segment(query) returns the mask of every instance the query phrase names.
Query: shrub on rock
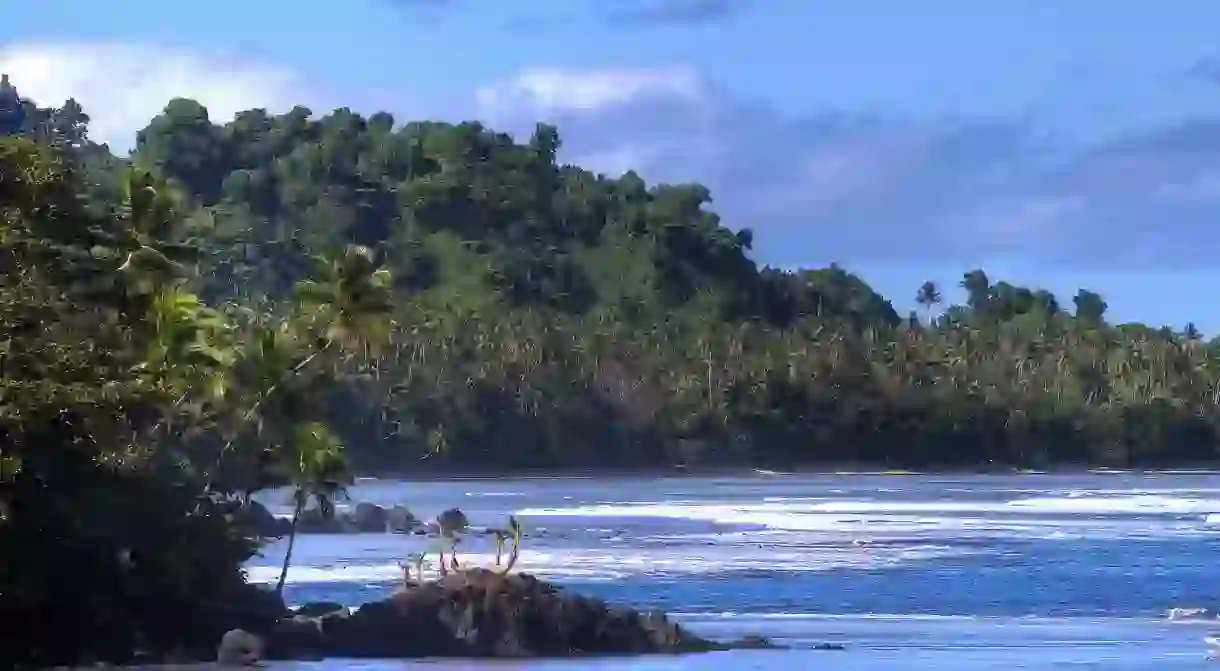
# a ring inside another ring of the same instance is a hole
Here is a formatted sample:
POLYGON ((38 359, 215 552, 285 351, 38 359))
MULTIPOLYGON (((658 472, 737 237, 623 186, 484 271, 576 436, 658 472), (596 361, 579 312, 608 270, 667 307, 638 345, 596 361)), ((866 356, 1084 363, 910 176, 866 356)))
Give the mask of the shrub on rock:
POLYGON ((658 613, 643 615, 631 610, 612 608, 602 601, 568 593, 526 574, 506 575, 483 569, 473 569, 449 575, 437 581, 409 587, 387 599, 366 604, 350 614, 332 614, 312 619, 298 615, 274 630, 269 647, 271 656, 294 658, 324 656, 359 658, 470 657, 557 657, 577 655, 669 653, 707 651, 717 647, 658 613))

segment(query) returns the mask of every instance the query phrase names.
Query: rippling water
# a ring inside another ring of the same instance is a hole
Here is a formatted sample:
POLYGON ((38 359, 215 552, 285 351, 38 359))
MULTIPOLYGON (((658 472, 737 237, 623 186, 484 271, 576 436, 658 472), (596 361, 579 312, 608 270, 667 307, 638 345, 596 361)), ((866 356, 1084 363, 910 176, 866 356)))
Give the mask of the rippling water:
MULTIPOLYGON (((1028 669, 1219 669, 1205 660, 1206 625, 1162 622, 1158 617, 1167 607, 1220 604, 1220 473, 1001 476, 835 475, 720 478, 520 479, 413 482, 365 481, 352 490, 353 500, 406 505, 422 518, 458 504, 476 526, 497 524, 514 513, 528 528, 521 568, 576 590, 643 609, 656 607, 676 614, 695 631, 717 638, 758 632, 795 647, 788 651, 742 651, 693 657, 541 663, 331 661, 276 665, 277 669, 549 669, 885 670, 1028 669), (818 642, 843 642, 844 652, 809 650, 818 642)), ((301 536, 286 589, 289 601, 334 600, 354 605, 387 595, 402 575, 397 562, 420 546, 421 538, 387 535, 301 536)), ((249 566, 251 580, 274 581, 283 549, 277 544, 249 566)), ((473 539, 462 547, 463 559, 491 564, 491 542, 473 539)))

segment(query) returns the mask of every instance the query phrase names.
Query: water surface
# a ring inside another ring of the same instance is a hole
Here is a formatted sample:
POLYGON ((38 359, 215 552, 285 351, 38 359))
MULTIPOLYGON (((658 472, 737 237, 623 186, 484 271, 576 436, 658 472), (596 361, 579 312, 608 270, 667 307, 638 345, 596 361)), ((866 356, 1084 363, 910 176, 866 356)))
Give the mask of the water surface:
MULTIPOLYGON (((277 665, 277 669, 435 669, 674 669, 777 670, 828 668, 839 670, 1074 669, 1219 669, 1205 660, 1204 625, 1163 622, 1160 614, 1169 606, 1220 605, 1220 475, 1207 473, 951 476, 851 474, 720 478, 518 479, 413 482, 365 481, 352 490, 353 500, 406 505, 422 518, 458 504, 477 526, 497 524, 515 513, 529 531, 520 568, 575 590, 638 608, 668 610, 703 635, 728 638, 758 632, 795 647, 788 651, 743 651, 690 657, 546 662, 327 662, 277 665), (845 643, 844 652, 810 650, 821 641, 845 643)), ((330 599, 354 605, 389 594, 402 574, 397 562, 422 544, 418 538, 390 535, 301 536, 286 586, 289 601, 330 599)), ((249 566, 252 580, 272 581, 277 573, 283 545, 277 543, 249 566)), ((471 540, 462 550, 468 562, 492 563, 491 542, 471 540)))

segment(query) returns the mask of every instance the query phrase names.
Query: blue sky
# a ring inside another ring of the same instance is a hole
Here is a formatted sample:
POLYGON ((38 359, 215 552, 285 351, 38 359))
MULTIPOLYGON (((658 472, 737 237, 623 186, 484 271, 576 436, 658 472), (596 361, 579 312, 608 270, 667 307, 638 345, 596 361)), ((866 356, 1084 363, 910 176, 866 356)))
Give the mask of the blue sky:
POLYGON ((139 128, 173 96, 196 97, 220 120, 249 107, 390 110, 399 118, 478 118, 505 130, 527 129, 537 119, 556 122, 565 138, 564 159, 613 174, 631 166, 650 179, 707 182, 727 225, 754 229, 758 261, 787 266, 839 263, 858 272, 904 310, 925 278, 952 287, 968 268, 982 267, 994 278, 1053 289, 1066 303, 1079 286, 1101 292, 1111 305, 1111 318, 1181 325, 1191 320, 1207 331, 1220 333, 1220 305, 1210 304, 1208 287, 1220 286, 1220 270, 1213 247, 1220 213, 1220 45, 1215 39, 1220 2, 1176 0, 1172 13, 1150 3, 1085 0, 534 0, 347 0, 343 3, 213 0, 204 4, 122 0, 44 0, 0 5, 0 64, 24 94, 49 105, 75 96, 94 117, 93 135, 123 152, 139 128))

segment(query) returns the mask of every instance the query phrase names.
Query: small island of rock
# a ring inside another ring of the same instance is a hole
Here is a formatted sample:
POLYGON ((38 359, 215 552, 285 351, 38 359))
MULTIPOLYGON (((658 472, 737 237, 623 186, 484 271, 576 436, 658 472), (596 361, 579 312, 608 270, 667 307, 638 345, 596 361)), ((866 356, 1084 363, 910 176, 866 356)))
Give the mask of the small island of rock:
POLYGON ((266 657, 270 659, 465 657, 554 657, 582 655, 704 652, 726 647, 694 635, 660 613, 642 614, 632 610, 611 607, 601 600, 575 595, 526 574, 507 574, 480 568, 451 573, 434 581, 407 584, 391 597, 362 605, 353 611, 337 604, 307 604, 279 622, 266 634, 266 657))

